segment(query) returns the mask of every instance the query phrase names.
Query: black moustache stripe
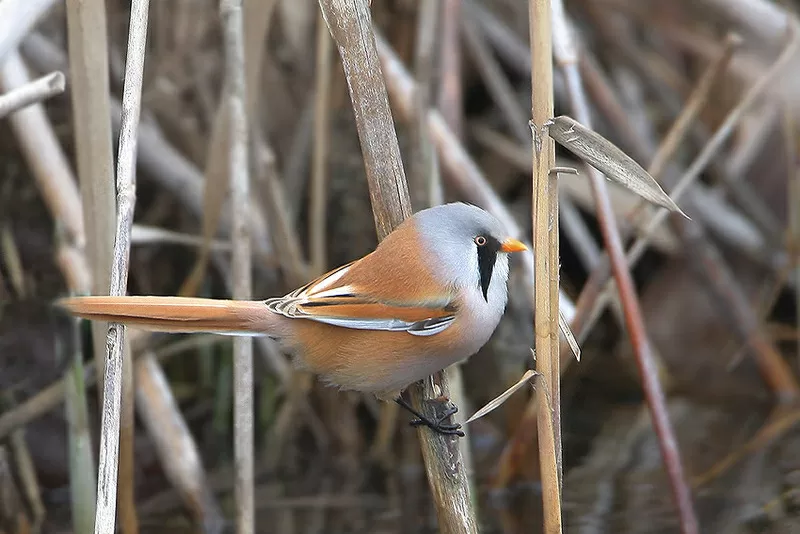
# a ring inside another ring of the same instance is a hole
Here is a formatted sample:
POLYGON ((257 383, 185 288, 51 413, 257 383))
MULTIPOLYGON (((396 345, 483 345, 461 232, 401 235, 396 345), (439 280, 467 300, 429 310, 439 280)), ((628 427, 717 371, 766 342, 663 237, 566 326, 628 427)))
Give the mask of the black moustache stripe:
POLYGON ((495 238, 488 236, 486 244, 482 246, 476 245, 478 257, 478 265, 480 277, 479 284, 484 298, 488 303, 488 291, 497 257, 501 247, 501 243, 495 238))

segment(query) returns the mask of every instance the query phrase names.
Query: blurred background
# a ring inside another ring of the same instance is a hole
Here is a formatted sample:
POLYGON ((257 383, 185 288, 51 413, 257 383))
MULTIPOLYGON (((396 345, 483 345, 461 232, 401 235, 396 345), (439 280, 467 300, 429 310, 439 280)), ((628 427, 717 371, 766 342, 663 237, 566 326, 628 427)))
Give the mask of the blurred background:
MULTIPOLYGON (((654 174, 668 193, 688 171, 696 177, 678 203, 693 221, 670 218, 655 228, 632 271, 702 533, 800 533, 800 411, 797 406, 800 203, 799 147, 800 81, 796 3, 788 0, 567 0, 565 5, 594 128, 654 174), (693 108, 687 128, 675 139, 666 134, 693 108), (703 98, 698 85, 706 77, 712 84, 703 98)), ((114 234, 114 225, 82 214, 93 194, 79 181, 110 164, 117 146, 130 2, 83 2, 50 2, 14 51, 0 47, 2 93, 57 69, 65 73, 66 91, 0 120, 0 533, 80 531, 74 512, 93 500, 100 417, 91 328, 53 310, 52 299, 91 288, 90 274, 102 268, 91 239, 114 234)), ((251 141, 251 226, 255 299, 284 294, 313 277, 371 251, 377 242, 365 172, 348 89, 337 50, 313 0, 244 1, 251 141)), ((372 0, 372 23, 404 68, 384 70, 414 208, 453 200, 482 201, 474 174, 451 162, 459 143, 526 237, 531 235, 530 54, 526 0, 372 0), (425 127, 431 112, 455 134, 446 142, 425 127)), ((224 155, 227 137, 220 116, 225 61, 219 5, 209 0, 153 0, 150 10, 138 152, 137 186, 128 293, 231 297, 231 212, 224 155)), ((585 167, 569 152, 558 149, 558 164, 580 172, 560 179, 561 303, 583 348, 580 364, 564 350, 562 364, 563 509, 566 533, 679 533, 678 521, 626 328, 608 276, 603 243, 585 167)), ((291 369, 288 359, 268 339, 255 342, 256 531, 272 533, 422 533, 438 531, 416 431, 408 426, 408 416, 365 396, 341 393, 291 369)), ((134 465, 120 471, 120 485, 131 487, 140 532, 231 532, 234 518, 231 338, 205 335, 144 335, 130 331, 134 373, 134 465)), ((524 387, 493 413, 469 425, 465 461, 471 477, 482 533, 540 532, 541 498, 532 387, 524 387)), ((490 342, 460 369, 459 418, 469 416, 534 368, 530 279, 517 259, 513 262, 507 313, 490 342)), ((626 248, 632 245, 657 210, 626 190, 610 183, 609 193, 626 248)), ((558 56, 555 77, 556 114, 575 116, 558 56)))

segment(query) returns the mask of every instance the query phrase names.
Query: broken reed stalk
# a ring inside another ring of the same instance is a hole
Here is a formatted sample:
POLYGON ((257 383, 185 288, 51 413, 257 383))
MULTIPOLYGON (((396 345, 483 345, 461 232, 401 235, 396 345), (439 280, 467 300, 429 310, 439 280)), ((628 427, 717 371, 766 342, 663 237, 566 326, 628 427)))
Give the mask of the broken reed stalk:
POLYGON ((65 77, 62 72, 56 71, 32 81, 25 85, 8 92, 0 96, 0 119, 1 119, 14 112, 29 105, 45 100, 53 96, 63 93, 65 88, 65 77))
MULTIPOLYGON (((226 93, 229 122, 228 170, 230 178, 231 203, 233 207, 233 227, 232 232, 233 246, 232 269, 234 299, 246 300, 251 298, 252 274, 247 209, 250 184, 248 152, 248 134, 244 38, 244 26, 242 12, 242 0, 220 0, 219 8, 224 34, 226 93)), ((234 445, 235 467, 236 531, 240 534, 250 534, 255 531, 254 490, 253 375, 253 346, 251 337, 235 337, 234 342, 234 445)))
MULTIPOLYGON (((136 195, 136 158, 148 16, 149 0, 133 0, 131 9, 122 105, 122 111, 117 164, 117 219, 109 295, 122 296, 126 294, 130 248, 130 236, 133 219, 136 195)), ((107 355, 103 393, 103 404, 99 461, 97 504, 95 523, 95 533, 115 533, 115 522, 118 464, 120 449, 120 431, 122 412, 123 381, 128 387, 132 398, 132 361, 123 366, 123 358, 130 360, 130 351, 122 351, 125 346, 125 326, 118 323, 111 323, 108 330, 107 355)), ((133 508, 132 468, 126 484, 131 483, 130 494, 125 496, 131 507, 121 519, 123 530, 132 534, 137 530, 135 512, 133 508)))
MULTIPOLYGON (((318 0, 326 23, 338 48, 347 79, 367 176, 378 238, 381 240, 412 213, 407 185, 378 53, 367 0, 318 0)), ((457 438, 432 432, 425 428, 419 428, 418 433, 429 484, 437 512, 440 533, 477 533, 477 524, 467 476, 457 438)), ((409 387, 412 403, 417 410, 429 417, 434 416, 435 403, 426 401, 448 393, 448 383, 442 372, 409 387)))
MULTIPOLYGON (((628 266, 612 206, 609 198, 605 177, 593 167, 587 167, 599 223, 620 297, 626 323, 654 428, 656 433, 680 520, 681 529, 684 534, 695 534, 700 531, 693 507, 691 492, 686 480, 676 439, 669 419, 669 415, 649 339, 646 332, 639 302, 628 266)), ((569 98, 577 120, 589 129, 591 118, 578 65, 577 54, 564 13, 562 0, 554 0, 556 7, 554 21, 557 59, 566 79, 569 98)))
MULTIPOLYGON (((18 111, 7 119, 15 136, 19 141, 23 157, 30 168, 43 201, 55 220, 59 222, 63 234, 69 241, 70 246, 82 251, 86 244, 86 232, 82 215, 81 202, 69 164, 68 159, 62 150, 55 132, 41 104, 36 104, 18 111)), ((14 50, 0 66, 0 82, 6 91, 22 86, 30 80, 28 69, 20 55, 14 50)))
MULTIPOLYGON (((202 210, 202 176, 198 169, 165 138, 160 129, 154 122, 145 120, 140 126, 138 164, 144 175, 150 177, 169 192, 175 195, 176 199, 191 212, 199 216, 202 210)), ((32 33, 22 42, 21 50, 29 62, 39 71, 62 70, 67 77, 67 89, 70 93, 75 89, 74 76, 68 65, 65 52, 57 45, 39 33, 32 33)), ((112 130, 118 132, 120 120, 120 105, 116 98, 110 97, 112 130)), ((227 224, 222 231, 229 231, 227 224)), ((109 168, 113 167, 113 162, 109 162, 109 168)), ((113 247, 113 229, 111 241, 113 247)), ((107 290, 107 283, 103 290, 107 290)))
POLYGON ((555 142, 542 132, 546 122, 552 118, 554 113, 551 8, 550 0, 529 0, 529 25, 531 50, 532 112, 532 144, 533 184, 532 211, 534 263, 534 320, 536 369, 543 378, 537 388, 539 451, 543 506, 543 531, 548 534, 562 533, 561 488, 560 381, 559 346, 558 324, 559 320, 559 259, 557 188, 557 173, 551 172, 555 161, 555 142))

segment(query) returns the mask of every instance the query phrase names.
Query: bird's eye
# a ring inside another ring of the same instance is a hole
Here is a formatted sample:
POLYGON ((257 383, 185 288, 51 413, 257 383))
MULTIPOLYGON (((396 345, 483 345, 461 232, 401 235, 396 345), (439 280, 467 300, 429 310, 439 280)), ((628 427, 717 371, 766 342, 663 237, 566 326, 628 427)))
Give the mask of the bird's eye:
POLYGON ((476 237, 475 237, 474 241, 478 246, 482 246, 486 245, 487 241, 487 240, 484 236, 480 235, 476 237))

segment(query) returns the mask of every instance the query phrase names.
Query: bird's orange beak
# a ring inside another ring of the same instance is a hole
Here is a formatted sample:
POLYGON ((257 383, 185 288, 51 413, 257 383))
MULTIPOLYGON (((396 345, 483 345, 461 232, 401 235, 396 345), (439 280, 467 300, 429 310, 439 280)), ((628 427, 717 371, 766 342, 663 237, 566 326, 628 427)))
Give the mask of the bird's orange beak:
POLYGON ((528 248, 525 244, 518 240, 512 238, 508 238, 501 243, 500 251, 508 253, 519 252, 528 250, 528 248))

